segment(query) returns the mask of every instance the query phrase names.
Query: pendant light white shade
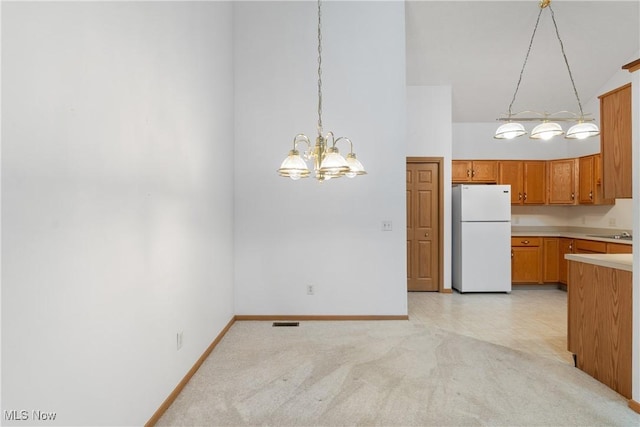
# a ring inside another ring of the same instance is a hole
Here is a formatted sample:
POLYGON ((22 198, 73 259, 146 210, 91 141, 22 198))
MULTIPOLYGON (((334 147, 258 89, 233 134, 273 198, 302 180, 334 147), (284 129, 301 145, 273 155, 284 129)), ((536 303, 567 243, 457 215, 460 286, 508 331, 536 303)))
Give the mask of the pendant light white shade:
POLYGON ((320 165, 319 172, 325 175, 333 177, 338 177, 343 175, 348 172, 350 168, 346 160, 339 153, 338 149, 334 147, 330 147, 327 151, 325 156, 320 165))
POLYGON ((552 122, 544 122, 535 127, 532 131, 530 137, 532 139, 536 139, 549 140, 555 136, 564 134, 562 127, 558 123, 552 122))
POLYGON ((349 166, 349 171, 345 175, 349 178, 353 178, 358 175, 363 175, 367 173, 364 169, 363 165, 357 159, 355 153, 348 153, 346 159, 346 161, 349 166))
POLYGON ((496 131, 494 137, 496 139, 512 139, 523 135, 527 133, 521 123, 508 122, 500 126, 496 131))
POLYGON ((565 136, 566 139, 585 139, 589 137, 596 136, 600 134, 599 128, 596 124, 592 123, 579 122, 570 128, 567 132, 565 136))
POLYGON ((310 172, 306 164, 299 154, 298 150, 290 150, 289 154, 283 161, 280 168, 278 170, 279 175, 284 177, 288 177, 293 180, 297 180, 301 178, 305 178, 309 176, 310 172))

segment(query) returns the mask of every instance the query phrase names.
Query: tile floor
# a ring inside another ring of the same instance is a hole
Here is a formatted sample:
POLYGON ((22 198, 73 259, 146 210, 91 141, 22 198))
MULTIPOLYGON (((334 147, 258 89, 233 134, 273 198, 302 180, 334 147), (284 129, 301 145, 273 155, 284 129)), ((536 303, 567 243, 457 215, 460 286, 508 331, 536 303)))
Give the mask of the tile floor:
POLYGON ((510 294, 487 293, 471 294, 460 294, 456 292, 452 294, 409 292, 408 300, 410 321, 428 324, 474 338, 526 352, 551 358, 573 364, 572 354, 566 350, 567 324, 567 293, 554 287, 543 287, 535 289, 515 287, 510 294))

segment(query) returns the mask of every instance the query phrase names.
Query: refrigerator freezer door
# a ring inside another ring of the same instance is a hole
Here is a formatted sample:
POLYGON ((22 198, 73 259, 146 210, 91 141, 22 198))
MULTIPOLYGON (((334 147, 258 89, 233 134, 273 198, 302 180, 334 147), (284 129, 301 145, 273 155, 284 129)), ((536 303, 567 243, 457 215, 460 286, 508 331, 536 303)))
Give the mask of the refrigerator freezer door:
POLYGON ((454 287, 462 292, 511 292, 511 257, 510 238, 511 228, 509 222, 467 222, 461 224, 461 235, 459 260, 461 267, 459 283, 454 283, 454 287))
POLYGON ((510 185, 460 185, 461 221, 465 222, 470 221, 511 221, 511 208, 510 185))

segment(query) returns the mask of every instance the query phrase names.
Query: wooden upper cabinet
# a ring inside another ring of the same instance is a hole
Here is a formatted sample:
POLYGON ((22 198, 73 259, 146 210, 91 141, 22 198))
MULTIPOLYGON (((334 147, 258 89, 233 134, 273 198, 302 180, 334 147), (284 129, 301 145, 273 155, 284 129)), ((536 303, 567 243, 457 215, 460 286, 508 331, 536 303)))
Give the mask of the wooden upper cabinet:
POLYGON ((579 157, 578 176, 579 176, 578 191, 579 196, 578 199, 579 204, 607 205, 615 203, 615 199, 605 199, 603 193, 601 167, 601 157, 598 153, 594 155, 579 157))
POLYGON ((452 160, 452 182, 461 182, 496 183, 498 175, 498 162, 494 160, 452 160))
POLYGON ((472 161, 460 160, 452 160, 452 171, 451 169, 452 177, 452 182, 469 182, 471 179, 471 175, 472 161))
POLYGON ((632 198, 632 176, 631 130, 632 124, 631 99, 631 84, 628 84, 600 96, 600 112, 601 148, 603 167, 603 197, 608 198, 632 198))
POLYGON ((511 204, 522 204, 524 188, 523 181, 524 176, 523 167, 523 162, 521 161, 507 160, 509 161, 500 161, 499 164, 498 184, 511 185, 511 204))
POLYGON ((523 204, 545 204, 547 200, 546 197, 547 190, 546 177, 546 161, 523 161, 523 204))
POLYGON ((508 160, 499 162, 498 184, 511 185, 511 204, 546 204, 546 161, 520 161, 508 160))
POLYGON ((549 193, 548 204, 564 204, 571 205, 576 204, 577 167, 578 163, 576 159, 563 159, 561 160, 553 160, 548 162, 548 183, 549 193))

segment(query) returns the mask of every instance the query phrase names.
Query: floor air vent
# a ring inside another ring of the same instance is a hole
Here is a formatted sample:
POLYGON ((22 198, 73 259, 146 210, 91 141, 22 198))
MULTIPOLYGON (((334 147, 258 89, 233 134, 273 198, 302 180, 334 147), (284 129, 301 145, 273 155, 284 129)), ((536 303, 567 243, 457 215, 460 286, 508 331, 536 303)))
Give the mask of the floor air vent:
POLYGON ((291 321, 287 322, 273 322, 272 326, 275 327, 295 327, 299 326, 299 322, 294 322, 291 321))

